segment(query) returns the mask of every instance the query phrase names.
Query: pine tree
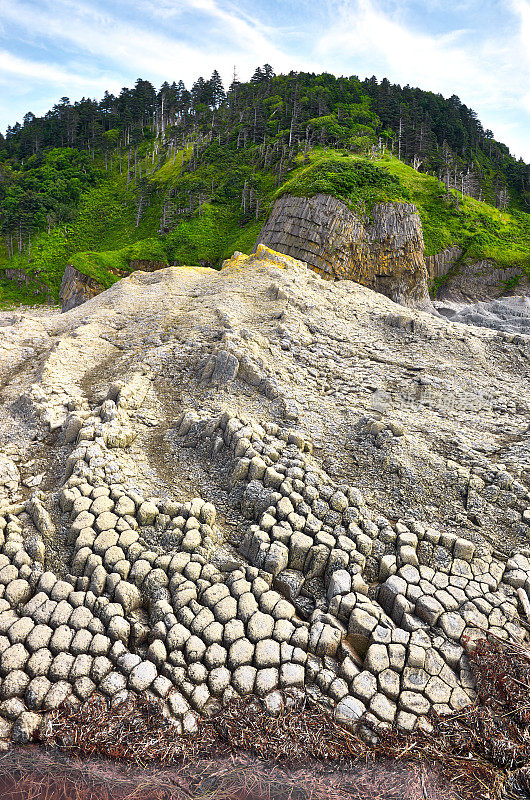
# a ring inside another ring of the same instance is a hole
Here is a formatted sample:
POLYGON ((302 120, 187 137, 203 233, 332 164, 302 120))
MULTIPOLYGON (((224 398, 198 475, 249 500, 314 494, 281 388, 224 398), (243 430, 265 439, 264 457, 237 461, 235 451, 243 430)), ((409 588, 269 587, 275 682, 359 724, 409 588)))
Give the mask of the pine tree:
POLYGON ((218 107, 226 97, 226 95, 221 78, 217 70, 214 70, 211 77, 209 81, 211 97, 213 102, 214 106, 218 107))

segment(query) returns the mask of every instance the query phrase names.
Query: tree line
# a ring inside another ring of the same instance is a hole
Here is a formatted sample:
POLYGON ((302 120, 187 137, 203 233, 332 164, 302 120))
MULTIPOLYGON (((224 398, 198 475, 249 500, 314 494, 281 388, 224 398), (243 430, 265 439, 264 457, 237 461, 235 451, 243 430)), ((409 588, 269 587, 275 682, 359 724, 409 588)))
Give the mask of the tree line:
MULTIPOLYGON (((182 81, 164 82, 159 89, 143 78, 116 95, 106 92, 101 100, 86 98, 73 102, 65 96, 41 118, 30 113, 0 136, 0 226, 10 254, 30 245, 32 232, 69 221, 83 190, 116 168, 138 189, 138 220, 149 188, 146 179, 166 160, 185 150, 188 155, 181 171, 191 176, 186 201, 168 196, 161 228, 167 227, 173 215, 188 207, 192 210, 220 190, 217 185, 194 187, 193 174, 209 158, 223 163, 251 162, 253 169, 270 173, 280 185, 298 154, 305 158, 314 146, 332 147, 375 156, 388 151, 420 171, 436 175, 446 188, 481 199, 503 209, 510 204, 524 210, 530 200, 530 168, 482 126, 475 113, 455 96, 446 99, 442 95, 373 78, 364 79, 300 72, 277 75, 269 64, 257 68, 249 81, 241 83, 235 73, 226 91, 217 70, 207 79, 200 77, 188 90, 182 81)), ((245 175, 235 188, 227 177, 223 190, 240 192, 243 214, 259 214, 259 194, 251 177, 245 175)))

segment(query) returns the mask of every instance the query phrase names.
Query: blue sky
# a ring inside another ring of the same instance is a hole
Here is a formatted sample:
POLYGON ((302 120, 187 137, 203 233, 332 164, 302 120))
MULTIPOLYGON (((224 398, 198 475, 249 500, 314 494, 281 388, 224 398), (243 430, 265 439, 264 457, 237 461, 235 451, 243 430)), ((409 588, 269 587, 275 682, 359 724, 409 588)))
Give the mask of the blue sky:
POLYGON ((64 95, 74 100, 84 96, 101 97, 105 89, 116 92, 141 77, 155 83, 183 79, 188 86, 200 75, 208 77, 216 67, 228 84, 235 66, 240 79, 247 79, 257 65, 269 62, 277 72, 293 69, 349 75, 387 77, 393 82, 413 85, 449 96, 455 94, 477 111, 484 125, 509 146, 514 154, 530 162, 530 0, 360 0, 155 0, 0 0, 0 130, 21 119, 28 110, 40 116, 64 95))

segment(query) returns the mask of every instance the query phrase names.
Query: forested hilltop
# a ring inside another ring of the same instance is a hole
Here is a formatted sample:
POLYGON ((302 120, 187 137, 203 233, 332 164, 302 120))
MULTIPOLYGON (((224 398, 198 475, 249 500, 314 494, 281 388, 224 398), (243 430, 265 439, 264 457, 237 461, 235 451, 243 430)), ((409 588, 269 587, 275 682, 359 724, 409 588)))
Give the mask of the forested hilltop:
POLYGON ((325 191, 343 199, 352 209, 368 214, 375 202, 403 200, 417 204, 423 222, 427 253, 433 254, 457 243, 471 259, 492 258, 502 265, 530 268, 530 167, 512 155, 456 96, 446 99, 434 93, 377 80, 293 72, 277 76, 267 64, 243 84, 235 78, 226 92, 217 71, 207 80, 201 78, 188 90, 183 83, 164 83, 159 90, 140 78, 132 89, 124 88, 117 97, 107 92, 101 101, 84 98, 72 103, 66 96, 41 119, 30 113, 0 137, 0 301, 56 299, 65 265, 69 262, 107 286, 129 270, 131 260, 217 265, 235 250, 250 250, 274 199, 284 191, 305 196, 325 191))

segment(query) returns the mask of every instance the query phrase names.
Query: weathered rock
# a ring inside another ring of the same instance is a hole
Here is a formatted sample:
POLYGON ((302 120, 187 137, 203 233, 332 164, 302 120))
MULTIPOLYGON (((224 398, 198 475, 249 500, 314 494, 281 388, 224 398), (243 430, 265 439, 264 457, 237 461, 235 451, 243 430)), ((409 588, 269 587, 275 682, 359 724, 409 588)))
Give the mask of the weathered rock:
POLYGON ((78 306, 103 291, 104 287, 94 279, 89 276, 82 273, 71 265, 67 265, 63 274, 59 295, 62 311, 67 311, 78 306))
POLYGON ((293 197, 287 194, 278 199, 258 238, 258 243, 301 260, 327 278, 355 280, 405 305, 424 307, 430 307, 428 291, 422 227, 417 210, 412 204, 394 203, 373 206, 370 222, 353 214, 344 203, 329 195, 318 194, 311 198, 293 197))

